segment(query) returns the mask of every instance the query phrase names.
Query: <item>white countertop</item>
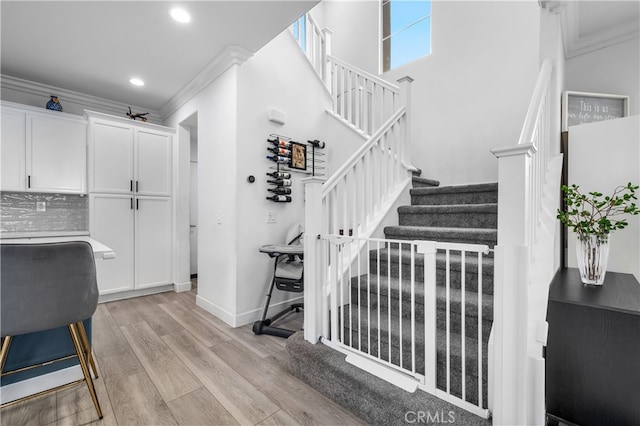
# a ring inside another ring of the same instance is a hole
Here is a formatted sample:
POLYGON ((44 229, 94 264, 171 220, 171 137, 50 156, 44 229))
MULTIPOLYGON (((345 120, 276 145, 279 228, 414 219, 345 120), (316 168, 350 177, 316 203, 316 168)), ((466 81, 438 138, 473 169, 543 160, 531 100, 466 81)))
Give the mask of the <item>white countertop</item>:
POLYGON ((110 259, 115 258, 116 254, 112 249, 88 236, 84 235, 85 236, 67 236, 45 237, 15 238, 10 238, 8 239, 4 238, 0 239, 0 244, 25 244, 48 243, 79 241, 86 241, 92 246, 95 258, 110 259))

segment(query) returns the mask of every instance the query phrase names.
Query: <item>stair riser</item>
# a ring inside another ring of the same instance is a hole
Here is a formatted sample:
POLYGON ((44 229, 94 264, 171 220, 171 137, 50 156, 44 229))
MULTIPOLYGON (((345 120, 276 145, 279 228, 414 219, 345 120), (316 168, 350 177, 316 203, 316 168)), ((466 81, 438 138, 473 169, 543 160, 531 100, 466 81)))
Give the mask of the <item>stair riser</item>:
MULTIPOLYGON (((478 286, 478 277, 475 264, 472 269, 470 266, 465 272, 465 290, 473 292, 477 292, 478 286)), ((391 269, 390 273, 391 277, 398 277, 401 268, 403 277, 410 280, 411 274, 411 265, 406 263, 398 266, 397 257, 395 262, 391 260, 391 269)), ((493 295, 493 273, 492 269, 488 275, 483 272, 482 279, 482 293, 488 295, 493 295)), ((462 272, 451 269, 450 272, 450 284, 451 288, 461 289, 462 272)), ((436 268, 436 285, 444 287, 446 282, 446 269, 442 268, 436 268)), ((424 267, 420 265, 415 265, 414 270, 416 283, 424 283, 424 267)), ((383 259, 380 263, 380 275, 384 277, 389 276, 387 259, 383 259)), ((370 274, 378 274, 378 269, 377 262, 373 261, 370 264, 370 274)))
POLYGON ((412 191, 411 196, 411 205, 448 205, 471 204, 481 204, 498 203, 498 196, 497 191, 477 192, 445 193, 430 193, 424 194, 420 193, 416 194, 417 191, 412 191))
POLYGON ((399 226, 419 226, 442 227, 479 228, 484 228, 497 229, 497 214, 493 213, 435 213, 403 212, 399 214, 399 226))

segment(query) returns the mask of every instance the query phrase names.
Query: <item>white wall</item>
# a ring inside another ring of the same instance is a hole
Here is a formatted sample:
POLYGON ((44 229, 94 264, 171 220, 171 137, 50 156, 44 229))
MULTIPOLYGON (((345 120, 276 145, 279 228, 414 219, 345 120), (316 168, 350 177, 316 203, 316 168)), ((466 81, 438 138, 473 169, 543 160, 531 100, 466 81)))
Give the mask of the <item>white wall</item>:
POLYGON ((440 180, 442 184, 459 184, 497 181, 497 159, 488 151, 492 148, 516 144, 539 69, 540 15, 537 1, 505 2, 460 2, 434 1, 432 8, 432 54, 383 75, 392 82, 406 74, 413 78, 413 164, 423 170, 423 176, 440 180))
POLYGON ((325 0, 320 5, 323 9, 324 26, 333 32, 332 55, 377 76, 380 71, 379 57, 380 23, 380 2, 376 0, 344 1, 333 0, 325 0))
MULTIPOLYGON (((236 315, 237 249, 236 231, 237 227, 237 207, 236 203, 237 185, 236 177, 238 150, 236 145, 237 135, 237 81, 238 65, 233 65, 206 88, 182 107, 167 120, 169 125, 176 126, 194 113, 198 112, 198 181, 199 185, 198 200, 198 266, 198 291, 197 304, 213 313, 228 323, 232 323, 236 315)), ((178 187, 181 193, 189 192, 190 142, 189 136, 178 141, 184 148, 178 161, 181 174, 188 178, 178 187)), ((178 208, 176 221, 187 226, 179 235, 179 244, 188 244, 189 238, 188 226, 189 220, 189 208, 178 208)), ((177 262, 189 265, 189 255, 179 258, 177 262)))
MULTIPOLYGON (((516 2, 484 1, 434 1, 432 5, 432 54, 386 73, 383 77, 394 83, 407 74, 414 79, 412 90, 413 124, 413 164, 422 169, 424 176, 440 180, 443 185, 497 181, 497 161, 490 152, 490 148, 516 144, 539 68, 540 24, 540 9, 536 0, 516 2)), ((323 2, 325 26, 333 30, 333 51, 335 56, 373 73, 377 73, 379 68, 379 1, 323 2)))
MULTIPOLYGON (((569 184, 579 184, 581 192, 585 194, 591 191, 597 191, 609 196, 616 187, 631 182, 636 185, 640 185, 640 115, 630 117, 580 125, 571 127, 569 133, 569 184)), ((640 281, 640 216, 628 216, 628 228, 612 232, 610 239, 610 254, 608 271, 631 273, 640 281)), ((575 237, 570 231, 567 256, 568 266, 576 268, 575 237)))
POLYGON ((566 63, 565 84, 566 90, 575 91, 624 95, 629 95, 630 115, 640 115, 640 38, 635 38, 631 40, 568 59, 566 63))
MULTIPOLYGON (((198 304, 233 326, 240 326, 259 319, 273 266, 271 258, 257 250, 261 245, 282 242, 290 225, 303 220, 304 174, 294 172, 293 203, 274 203, 266 200, 268 186, 266 173, 272 163, 266 159, 267 138, 273 133, 288 136, 301 143, 316 138, 327 142, 326 155, 330 169, 336 169, 363 141, 325 112, 330 106, 330 97, 290 34, 283 33, 241 65, 232 67, 171 117, 168 124, 176 125, 194 113, 198 113, 198 304), (267 111, 274 107, 287 115, 286 123, 282 125, 267 120, 267 111), (266 224, 266 210, 276 211, 277 224, 266 224), (256 176, 255 184, 247 181, 248 175, 256 176)), ((291 293, 275 292, 273 304, 298 295, 291 293)), ((189 168, 189 150, 180 161, 180 168, 189 168)), ((188 208, 177 215, 188 215, 188 208)), ((188 191, 188 186, 180 189, 188 191)))

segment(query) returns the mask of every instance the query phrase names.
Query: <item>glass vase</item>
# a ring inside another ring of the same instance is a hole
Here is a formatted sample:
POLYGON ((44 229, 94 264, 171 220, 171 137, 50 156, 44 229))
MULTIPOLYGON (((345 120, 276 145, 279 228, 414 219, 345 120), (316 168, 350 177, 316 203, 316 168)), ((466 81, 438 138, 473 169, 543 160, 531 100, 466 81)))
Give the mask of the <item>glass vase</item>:
POLYGON ((577 234, 577 240, 576 249, 578 268, 580 272, 582 282, 591 285, 602 285, 605 277, 609 254, 609 235, 600 236, 591 234, 577 234))

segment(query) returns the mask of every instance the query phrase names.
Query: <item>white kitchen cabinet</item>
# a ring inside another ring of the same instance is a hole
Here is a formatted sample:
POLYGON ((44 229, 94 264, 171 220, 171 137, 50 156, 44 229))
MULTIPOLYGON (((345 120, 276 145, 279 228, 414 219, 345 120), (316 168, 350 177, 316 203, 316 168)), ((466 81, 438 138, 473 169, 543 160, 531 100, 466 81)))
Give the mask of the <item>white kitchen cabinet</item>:
POLYGON ((90 234, 92 238, 102 241, 116 253, 116 258, 97 266, 99 289, 101 295, 172 284, 172 207, 171 198, 167 197, 134 196, 121 194, 90 194, 90 234))
POLYGON ((86 112, 89 119, 89 184, 90 192, 113 193, 133 193, 137 195, 171 196, 173 130, 160 126, 144 123, 135 123, 129 120, 93 112, 86 112))
POLYGON ((4 191, 18 191, 81 194, 86 193, 86 123, 83 118, 63 113, 44 110, 38 108, 2 102, 2 177, 0 189, 4 191))
POLYGON ((26 134, 26 157, 27 191, 38 192, 86 193, 86 125, 85 120, 55 116, 55 112, 46 115, 32 114, 27 114, 26 119, 27 123, 26 134))
POLYGON ((127 295, 135 295, 152 288, 173 284, 173 222, 172 171, 173 129, 87 111, 88 125, 90 211, 90 234, 105 241, 116 253, 116 262, 104 262, 99 271, 100 295, 130 292, 127 295))
POLYGON ((25 158, 25 136, 26 130, 25 119, 26 115, 24 111, 8 108, 3 105, 1 113, 0 168, 1 173, 0 182, 2 191, 25 191, 26 187, 25 158))
POLYGON ((133 168, 134 164, 133 155, 133 126, 100 120, 90 120, 89 125, 89 178, 90 192, 111 193, 124 193, 129 194, 133 192, 133 185, 134 175, 133 168))
POLYGON ((171 279, 172 266, 172 206, 170 198, 163 197, 138 196, 136 200, 135 213, 136 217, 135 224, 135 288, 139 289, 173 283, 171 279))
POLYGON ((109 247, 116 253, 116 257, 106 262, 96 262, 99 291, 100 295, 126 291, 134 289, 134 220, 133 197, 128 195, 108 194, 90 194, 90 233, 91 237, 101 242, 109 247))

